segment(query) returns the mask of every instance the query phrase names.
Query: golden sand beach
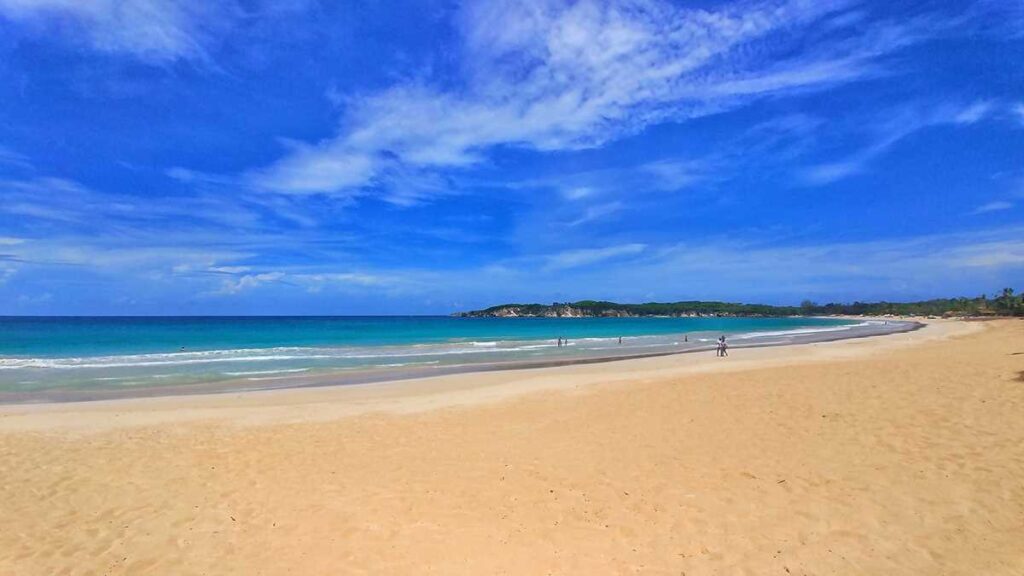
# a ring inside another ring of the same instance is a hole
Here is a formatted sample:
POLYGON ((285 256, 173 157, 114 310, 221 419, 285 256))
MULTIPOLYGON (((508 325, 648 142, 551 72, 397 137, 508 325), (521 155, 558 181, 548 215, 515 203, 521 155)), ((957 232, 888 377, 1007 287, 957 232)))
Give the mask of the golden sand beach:
POLYGON ((101 402, 0 407, 0 575, 102 574, 689 574, 1020 575, 1024 564, 1024 322, 937 322, 913 333, 791 347, 738 350, 725 360, 708 353, 545 369, 457 375, 388 384, 101 402))

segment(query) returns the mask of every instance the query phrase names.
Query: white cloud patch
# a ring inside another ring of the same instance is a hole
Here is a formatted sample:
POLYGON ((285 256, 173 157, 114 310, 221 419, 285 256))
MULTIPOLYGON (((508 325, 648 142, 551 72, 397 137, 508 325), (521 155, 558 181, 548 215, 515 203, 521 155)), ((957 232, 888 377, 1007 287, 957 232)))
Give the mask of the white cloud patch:
POLYGON ((883 154, 905 138, 927 128, 945 125, 968 125, 976 123, 989 115, 993 107, 990 101, 979 101, 965 105, 948 104, 937 106, 914 105, 887 111, 880 117, 863 123, 870 128, 872 143, 839 161, 820 164, 805 169, 802 174, 804 182, 811 185, 822 185, 832 183, 863 172, 867 169, 871 161, 883 154))
POLYGON ((34 28, 38 33, 66 37, 70 34, 81 39, 95 50, 113 54, 129 54, 150 63, 165 63, 177 60, 203 60, 208 58, 207 50, 242 13, 233 2, 199 2, 180 0, 0 0, 0 17, 34 28))
POLYGON ((595 191, 592 187, 584 186, 571 186, 562 189, 562 196, 568 200, 579 200, 593 195, 595 191))
POLYGON ((223 280, 218 289, 208 294, 215 296, 233 295, 269 284, 280 284, 304 288, 307 293, 318 293, 328 289, 349 290, 366 290, 370 289, 396 291, 424 284, 417 279, 427 274, 422 272, 383 273, 351 272, 312 272, 299 270, 273 271, 239 274, 234 278, 223 280))
POLYGON ((645 251, 646 245, 638 243, 628 244, 590 249, 583 249, 564 251, 547 257, 546 270, 558 270, 589 265, 626 256, 633 256, 645 251))
MULTIPOLYGON (((857 25, 857 19, 832 21, 836 28, 799 52, 789 49, 806 40, 808 30, 830 16, 841 14, 848 2, 765 1, 711 10, 688 9, 661 2, 637 0, 605 1, 592 0, 569 4, 545 1, 472 3, 461 16, 463 78, 457 90, 421 82, 403 83, 381 92, 348 99, 346 113, 337 136, 314 144, 293 144, 291 152, 275 164, 247 175, 253 186, 280 193, 359 195, 372 186, 388 190, 398 174, 411 181, 398 199, 411 203, 434 194, 437 188, 410 195, 424 173, 479 164, 493 146, 512 146, 544 151, 591 148, 659 122, 692 118, 733 108, 756 98, 819 89, 879 72, 872 60, 921 39, 913 24, 882 23, 868 32, 843 28, 857 25)), ((664 173, 664 177, 678 180, 678 174, 664 173)))
POLYGON ((962 110, 953 117, 953 122, 957 124, 968 125, 973 124, 987 117, 993 108, 992 102, 988 101, 980 101, 972 104, 962 110))
POLYGON ((326 272, 324 273, 311 273, 295 274, 290 277, 298 284, 306 287, 309 292, 319 292, 327 288, 394 288, 409 285, 408 279, 394 275, 386 275, 357 272, 326 272))
POLYGON ((943 296, 972 293, 987 284, 993 289, 1024 268, 1024 231, 1020 228, 1003 228, 979 233, 944 234, 873 241, 772 247, 770 243, 751 241, 709 241, 648 250, 652 253, 640 263, 622 266, 611 264, 597 272, 604 280, 593 277, 577 277, 577 286, 602 285, 606 290, 629 291, 636 287, 670 287, 658 297, 744 298, 754 290, 768 298, 773 292, 798 297, 823 295, 830 300, 851 292, 856 298, 895 298, 901 294, 943 296))
POLYGON ((858 156, 845 161, 822 164, 807 169, 804 173, 804 180, 810 184, 817 185, 826 184, 838 181, 863 171, 868 158, 858 156))
POLYGON ((221 274, 242 274, 251 270, 251 268, 247 266, 213 266, 208 268, 209 272, 221 274))
POLYGON ((979 206, 970 213, 973 214, 980 214, 998 211, 1004 211, 1013 208, 1013 203, 1006 201, 993 201, 979 206))
MULTIPOLYGON (((157 232, 148 236, 101 238, 92 235, 84 236, 63 235, 22 242, 10 242, 3 246, 3 258, 23 265, 48 269, 55 267, 73 267, 78 270, 132 275, 141 274, 157 277, 165 274, 178 275, 187 275, 217 270, 218 264, 234 262, 252 257, 254 253, 231 248, 203 246, 204 238, 191 238, 192 244, 187 244, 171 234, 157 232)), ((220 270, 241 269, 228 266, 220 270)))
POLYGON ((281 272, 269 272, 265 273, 240 275, 238 278, 223 280, 221 287, 216 293, 222 295, 232 295, 244 291, 249 290, 268 283, 278 282, 284 278, 285 274, 281 272))
POLYGON ((4 165, 18 168, 31 169, 32 165, 27 157, 12 150, 4 146, 0 145, 0 165, 4 165))
POLYGON ((580 217, 568 223, 568 226, 573 227, 577 226, 601 219, 616 213, 624 209, 625 205, 623 202, 616 201, 587 207, 580 217))
POLYGON ((175 220, 180 230, 188 221, 196 228, 215 224, 220 227, 249 228, 259 225, 262 215, 272 210, 276 218, 300 220, 311 217, 307 214, 292 214, 295 208, 288 203, 288 198, 258 196, 250 200, 204 191, 177 196, 147 196, 100 192, 72 180, 47 176, 36 176, 22 179, 0 179, 0 213, 18 216, 27 221, 47 221, 65 226, 94 227, 135 225, 151 229, 156 222, 175 220))
POLYGON ((556 177, 547 177, 493 184, 501 188, 518 189, 549 189, 557 191, 560 197, 574 204, 597 202, 603 198, 607 204, 609 198, 631 198, 650 193, 678 192, 712 178, 713 166, 707 160, 668 159, 648 162, 634 166, 602 169, 560 174, 556 177))

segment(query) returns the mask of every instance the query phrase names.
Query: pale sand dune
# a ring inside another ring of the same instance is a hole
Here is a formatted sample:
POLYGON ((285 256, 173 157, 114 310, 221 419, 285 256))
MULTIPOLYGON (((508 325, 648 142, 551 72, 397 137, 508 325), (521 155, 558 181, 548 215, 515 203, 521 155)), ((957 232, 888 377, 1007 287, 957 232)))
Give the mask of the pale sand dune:
POLYGON ((67 405, 0 407, 0 574, 332 574, 336 573, 575 574, 1024 574, 1024 322, 1002 321, 987 324, 939 322, 915 333, 782 349, 738 350, 728 359, 692 355, 543 370, 453 376, 398 384, 67 405))

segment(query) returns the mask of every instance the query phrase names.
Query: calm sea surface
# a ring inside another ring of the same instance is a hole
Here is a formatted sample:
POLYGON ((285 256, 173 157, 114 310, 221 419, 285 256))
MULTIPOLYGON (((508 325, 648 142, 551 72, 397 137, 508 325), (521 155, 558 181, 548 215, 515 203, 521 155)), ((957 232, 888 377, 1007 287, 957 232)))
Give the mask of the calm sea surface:
POLYGON ((808 318, 608 318, 564 319, 530 318, 411 317, 164 317, 157 318, 61 317, 50 318, 0 317, 0 390, 9 392, 56 389, 104 389, 134 387, 154 387, 229 380, 261 382, 335 371, 375 371, 399 368, 461 365, 638 354, 708 346, 722 333, 735 342, 780 339, 813 332, 846 330, 865 323, 845 320, 808 318), (569 339, 567 346, 557 347, 558 337, 569 339))

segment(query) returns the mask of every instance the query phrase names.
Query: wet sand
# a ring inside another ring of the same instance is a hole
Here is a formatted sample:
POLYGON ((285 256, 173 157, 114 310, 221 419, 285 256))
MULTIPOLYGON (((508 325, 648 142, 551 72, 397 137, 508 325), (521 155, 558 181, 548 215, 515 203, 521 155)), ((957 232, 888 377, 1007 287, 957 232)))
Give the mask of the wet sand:
POLYGON ((1024 566, 1024 321, 938 322, 912 333, 787 347, 737 350, 728 359, 693 354, 554 368, 452 375, 397 383, 97 402, 0 407, 0 574, 200 574, 441 573, 445 574, 630 573, 675 574, 1022 574, 1024 566))

